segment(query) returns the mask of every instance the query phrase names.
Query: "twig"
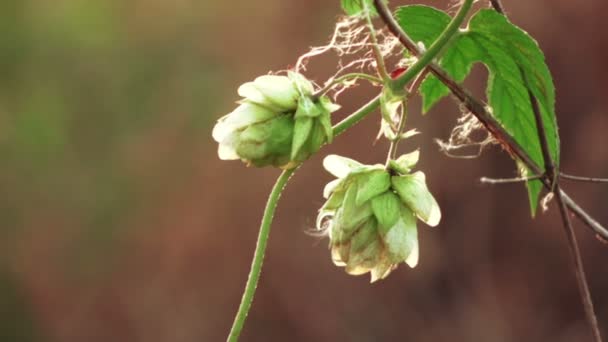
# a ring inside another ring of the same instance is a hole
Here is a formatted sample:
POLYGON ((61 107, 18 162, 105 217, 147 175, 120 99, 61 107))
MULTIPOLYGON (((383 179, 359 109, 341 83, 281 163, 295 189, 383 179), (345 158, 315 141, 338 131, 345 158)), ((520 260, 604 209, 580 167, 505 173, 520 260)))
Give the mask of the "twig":
POLYGON ((275 211, 282 192, 289 179, 298 167, 292 169, 283 171, 277 180, 270 194, 264 211, 250 272, 248 278, 239 308, 236 315, 230 332, 227 341, 232 342, 237 342, 242 330, 254 298, 255 293, 260 276, 263 264, 266 248, 275 211))
MULTIPOLYGON (((471 95, 469 91, 460 85, 455 81, 440 67, 435 63, 430 63, 428 68, 452 93, 486 128, 500 143, 501 145, 509 154, 518 159, 525 165, 535 174, 542 174, 543 170, 536 164, 519 144, 514 139, 496 120, 487 110, 484 104, 471 95)), ((375 6, 381 18, 385 23, 392 34, 396 36, 402 44, 414 55, 420 55, 420 50, 416 44, 401 28, 395 20, 387 6, 380 0, 374 0, 375 6)), ((603 239, 608 240, 608 230, 596 221, 579 206, 562 190, 560 190, 567 207, 593 231, 603 239)), ((547 177, 543 177, 541 180, 547 189, 551 189, 552 181, 547 177)))
POLYGON ((336 85, 350 81, 355 81, 358 79, 363 79, 368 81, 373 84, 382 84, 382 80, 376 77, 363 73, 349 73, 336 78, 333 78, 327 81, 325 85, 314 93, 311 97, 314 100, 318 99, 330 90, 336 85))
MULTIPOLYGON (((545 130, 544 121, 539 107, 537 98, 530 89, 528 81, 524 72, 520 70, 527 87, 529 96, 535 119, 536 126, 544 161, 545 171, 545 176, 551 180, 551 191, 558 193, 556 199, 562 220, 562 225, 566 234, 569 248, 573 261, 579 291, 587 320, 593 335, 594 341, 598 342, 602 341, 601 335, 589 288, 579 247, 574 229, 571 222, 567 208, 564 202, 564 196, 561 190, 558 176, 561 172, 556 167, 551 155, 545 130)), ((504 10, 499 0, 492 0, 492 4, 496 11, 504 14, 504 10)))
POLYGON ((371 15, 369 6, 367 2, 364 2, 365 10, 365 17, 370 36, 372 43, 372 48, 375 58, 377 66, 376 68, 379 76, 385 82, 389 82, 390 78, 387 71, 382 53, 380 50, 376 33, 375 28, 372 22, 371 15))
POLYGON ((401 136, 406 125, 408 110, 407 106, 410 99, 416 91, 428 73, 428 69, 426 69, 418 75, 409 87, 405 98, 402 102, 402 110, 398 125, 396 134, 395 135, 395 139, 392 140, 390 144, 387 156, 386 165, 388 167, 390 161, 396 158, 397 153, 398 149, 398 145, 401 139, 401 136))
POLYGON ((537 99, 529 88, 529 84, 524 73, 520 70, 527 87, 535 119, 536 125, 544 160, 546 176, 552 180, 551 189, 557 194, 556 199, 562 220, 562 225, 568 240, 568 245, 573 261, 579 291, 584 308, 585 314, 595 342, 601 342, 602 340, 588 284, 580 251, 575 232, 570 219, 569 214, 563 200, 563 195, 560 187, 558 175, 560 171, 556 167, 552 159, 545 130, 542 114, 539 107, 537 99))
MULTIPOLYGON (((553 192, 558 182, 556 176, 559 172, 556 167, 552 158, 545 130, 544 121, 539 106, 538 101, 536 97, 529 88, 529 84, 525 73, 520 68, 520 72, 528 90, 528 93, 533 111, 542 153, 543 157, 545 170, 544 174, 551 180, 551 191, 553 192)), ((561 193, 558 193, 558 197, 561 197, 561 193)))
POLYGON ((491 0, 491 5, 498 13, 505 14, 504 8, 502 4, 501 0, 491 0))
POLYGON ((608 178, 600 178, 584 177, 566 174, 562 172, 560 172, 559 177, 562 179, 573 181, 585 182, 596 183, 608 183, 608 178))
POLYGON ((496 179, 484 177, 480 178, 480 182, 485 184, 489 184, 493 185, 498 184, 509 184, 527 182, 533 180, 538 180, 542 178, 544 176, 540 175, 533 175, 535 176, 510 178, 496 179))
POLYGON ((344 119, 338 123, 333 127, 333 133, 334 137, 339 135, 367 116, 369 114, 374 111, 379 107, 380 103, 380 95, 377 96, 355 112, 344 119))
POLYGON ((592 331, 594 341, 601 342, 602 339, 589 288, 580 251, 576 237, 563 196, 561 193, 559 182, 556 181, 555 188, 558 193, 556 197, 556 201, 559 207, 560 212, 570 248, 574 264, 577 282, 579 291, 583 304, 588 323, 592 331))

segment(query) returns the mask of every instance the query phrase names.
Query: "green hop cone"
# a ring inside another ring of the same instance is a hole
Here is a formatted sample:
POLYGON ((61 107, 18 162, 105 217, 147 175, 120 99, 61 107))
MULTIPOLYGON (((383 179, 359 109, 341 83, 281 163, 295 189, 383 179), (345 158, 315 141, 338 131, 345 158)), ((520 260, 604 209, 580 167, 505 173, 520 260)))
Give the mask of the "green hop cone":
POLYGON ((439 206, 427 188, 424 175, 421 171, 410 173, 417 162, 419 153, 415 151, 390 162, 388 169, 383 165, 364 165, 350 159, 334 155, 324 158, 324 168, 338 178, 325 186, 324 196, 327 200, 319 212, 317 220, 317 227, 326 231, 329 236, 332 259, 337 266, 344 267, 347 273, 354 275, 370 273, 372 282, 386 278, 400 263, 404 262, 413 268, 417 265, 419 254, 417 231, 417 218, 431 226, 437 226, 441 217, 439 206))
POLYGON ((287 76, 267 75, 258 77, 252 82, 245 83, 239 87, 238 92, 243 98, 236 109, 229 114, 219 119, 213 130, 213 138, 219 143, 218 154, 221 160, 241 160, 247 164, 259 167, 271 165, 285 169, 294 167, 318 151, 323 144, 331 142, 333 137, 330 114, 340 108, 326 97, 322 97, 315 101, 312 96, 314 89, 312 83, 299 74, 291 72, 287 76))

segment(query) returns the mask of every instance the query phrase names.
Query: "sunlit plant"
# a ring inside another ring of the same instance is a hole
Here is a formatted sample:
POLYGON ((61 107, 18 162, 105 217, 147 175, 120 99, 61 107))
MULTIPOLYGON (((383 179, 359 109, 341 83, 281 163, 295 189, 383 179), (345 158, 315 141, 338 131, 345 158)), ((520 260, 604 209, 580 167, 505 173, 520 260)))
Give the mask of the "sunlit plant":
POLYGON ((328 45, 314 48, 301 56, 293 70, 261 76, 240 86, 237 92, 242 98, 232 112, 218 120, 212 134, 218 145, 218 156, 224 160, 240 160, 249 166, 279 168, 283 170, 270 194, 262 221, 249 279, 228 340, 236 342, 244 325, 260 275, 273 216, 282 191, 297 168, 323 146, 378 109, 381 130, 378 136, 390 140, 385 163, 366 165, 346 157, 331 155, 325 158, 324 167, 337 178, 326 185, 323 194, 326 201, 318 211, 317 228, 321 234, 328 237, 331 260, 351 275, 370 274, 372 282, 384 279, 402 263, 415 267, 419 260, 418 220, 429 226, 439 225, 441 217, 440 206, 430 192, 423 171, 413 171, 421 155, 418 150, 402 155, 398 153, 398 143, 417 134, 415 129, 406 130, 409 101, 415 95, 422 97, 422 113, 428 113, 439 100, 450 94, 458 101, 463 115, 448 142, 439 144, 446 153, 473 144, 481 148, 490 143, 500 144, 515 161, 521 177, 513 179, 481 179, 490 184, 522 182, 526 184, 532 217, 536 212, 544 189, 546 194, 542 199, 544 206, 553 198, 557 204, 570 245, 586 315, 596 342, 601 339, 569 213, 576 215, 601 238, 608 239, 608 231, 585 212, 561 188, 561 179, 592 180, 563 174, 559 169, 559 140, 555 110, 555 88, 542 52, 535 40, 508 20, 499 0, 486 1, 489 7, 470 14, 474 0, 462 0, 454 17, 436 8, 419 5, 401 6, 391 13, 385 0, 340 0, 346 16, 338 22, 328 45), (377 96, 345 119, 332 125, 332 113, 338 110, 337 96, 362 80, 382 88, 377 96), (305 77, 305 65, 312 57, 335 51, 339 61, 339 71, 320 86, 305 77), (476 62, 488 68, 487 103, 480 101, 461 85, 476 62), (472 144, 470 134, 478 130, 486 131, 488 139, 472 144), (372 22, 378 16, 387 28, 379 31, 372 22), (388 66, 388 57, 400 57, 396 64, 388 66))

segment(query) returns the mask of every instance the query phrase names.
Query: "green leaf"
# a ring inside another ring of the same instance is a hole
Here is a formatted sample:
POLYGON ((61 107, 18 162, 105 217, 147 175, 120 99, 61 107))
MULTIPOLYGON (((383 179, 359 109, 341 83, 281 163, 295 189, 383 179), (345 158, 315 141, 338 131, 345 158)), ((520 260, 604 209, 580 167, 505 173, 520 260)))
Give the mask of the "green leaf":
MULTIPOLYGON (((395 14, 400 25, 409 36, 416 42, 422 42, 427 48, 437 39, 450 22, 451 18, 448 14, 433 7, 418 5, 400 7, 395 14)), ((453 78, 458 82, 462 82, 468 74, 478 55, 477 47, 465 34, 459 33, 452 40, 451 44, 445 52, 440 60, 440 64, 448 73, 453 78)), ((423 113, 427 112, 440 100, 444 97, 449 94, 449 89, 433 75, 429 75, 421 85, 420 89, 423 99, 423 113)))
MULTIPOLYGON (((374 6, 373 0, 341 0, 341 4, 342 8, 347 15, 352 16, 358 16, 363 14, 367 5, 368 9, 369 7, 370 12, 373 16, 377 16, 377 12, 374 6)), ((387 3, 387 0, 384 2, 387 3)))
MULTIPOLYGON (((487 98, 495 118, 513 137, 538 165, 542 167, 544 163, 530 98, 529 91, 537 98, 543 119, 551 155, 555 164, 559 164, 559 140, 555 115, 555 91, 550 71, 545 62, 544 56, 537 43, 525 32, 513 24, 504 16, 492 10, 480 10, 470 21, 467 29, 461 31, 439 61, 443 69, 458 82, 462 82, 469 73, 473 64, 477 62, 483 63, 489 71, 487 98)), ((409 6, 400 8, 397 12, 397 17, 402 28, 416 41, 421 41, 427 46, 433 42, 445 28, 450 18, 444 12, 425 6, 409 6)), ((419 89, 423 99, 423 112, 427 111, 450 91, 433 76, 429 75, 419 89)), ((536 210, 542 185, 540 181, 527 182, 531 209, 533 216, 536 210)), ((521 168, 520 172, 525 176, 529 175, 529 170, 521 168)))
MULTIPOLYGON (((526 33, 509 22, 506 17, 490 10, 485 10, 479 12, 470 22, 471 35, 477 36, 479 41, 487 43, 487 49, 495 48, 510 57, 519 70, 515 73, 519 78, 507 77, 506 73, 516 71, 500 68, 506 72, 494 77, 495 84, 490 84, 488 91, 488 98, 495 116, 505 128, 526 151, 539 166, 544 167, 544 162, 533 112, 528 92, 529 91, 537 98, 544 123, 544 127, 551 156, 556 165, 559 165, 559 139, 555 111, 555 90, 550 72, 545 62, 544 56, 537 43, 526 33), (507 89, 508 84, 516 80, 521 82, 513 85, 513 89, 507 89), (521 99, 521 102, 515 103, 516 99, 521 99), (512 100, 507 96, 512 94, 512 100), (499 79, 504 77, 504 82, 499 79)), ((535 214, 542 185, 540 181, 533 181, 527 183, 532 215, 535 214)), ((487 58, 483 61, 488 67, 492 75, 491 58, 487 58)), ((524 170, 524 176, 530 175, 529 170, 524 170)), ((497 62, 494 73, 499 74, 497 62)))
POLYGON ((452 18, 444 12, 429 6, 419 5, 412 5, 410 6, 403 6, 398 8, 395 14, 397 20, 402 29, 416 42, 422 42, 426 47, 430 47, 449 23, 452 18))
MULTIPOLYGON (((478 53, 477 46, 468 36, 462 34, 459 34, 454 38, 453 47, 446 51, 441 61, 441 66, 446 70, 451 70, 447 73, 457 82, 462 82, 470 72, 478 53)), ((420 87, 420 93, 424 94, 423 99, 423 113, 426 114, 437 102, 450 93, 449 89, 438 79, 433 75, 429 75, 423 82, 420 87)))

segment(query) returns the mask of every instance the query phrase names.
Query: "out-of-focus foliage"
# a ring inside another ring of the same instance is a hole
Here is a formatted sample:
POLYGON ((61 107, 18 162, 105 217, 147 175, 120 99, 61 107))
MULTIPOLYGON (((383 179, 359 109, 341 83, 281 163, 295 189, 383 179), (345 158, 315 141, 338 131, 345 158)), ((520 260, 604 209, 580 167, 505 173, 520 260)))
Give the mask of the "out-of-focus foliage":
MULTIPOLYGON (((122 211, 135 209, 143 199, 140 186, 128 167, 129 149, 170 124, 180 140, 196 139, 213 119, 212 113, 217 107, 216 86, 221 70, 203 52, 196 25, 200 25, 195 17, 162 15, 163 8, 151 12, 147 6, 154 5, 162 7, 166 4, 141 1, 99 1, 77 0, 57 2, 11 0, 0 3, 0 153, 1 159, 0 184, 4 194, 11 194, 10 199, 2 195, 1 211, 13 219, 8 228, 20 227, 21 210, 41 206, 67 213, 91 229, 103 226, 107 233, 117 226, 122 211)), ((193 10, 204 10, 205 5, 191 5, 193 10)))
MULTIPOLYGON (((193 157, 193 148, 201 143, 221 99, 217 96, 223 70, 215 58, 205 55, 201 16, 190 13, 204 13, 208 4, 113 0, 103 1, 75 0, 48 1, 36 0, 5 0, 0 3, 0 226, 0 246, 10 254, 24 235, 46 236, 67 233, 70 237, 61 252, 66 270, 78 274, 111 267, 118 251, 112 246, 128 233, 127 222, 138 209, 154 200, 153 194, 175 161, 193 157)), ((7 312, 20 312, 26 305, 16 300, 11 300, 2 307, 7 312)), ((0 297, 13 297, 8 287, 15 283, 8 278, 0 297)), ((7 328, 14 325, 5 320, 7 328)))

